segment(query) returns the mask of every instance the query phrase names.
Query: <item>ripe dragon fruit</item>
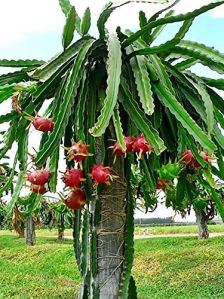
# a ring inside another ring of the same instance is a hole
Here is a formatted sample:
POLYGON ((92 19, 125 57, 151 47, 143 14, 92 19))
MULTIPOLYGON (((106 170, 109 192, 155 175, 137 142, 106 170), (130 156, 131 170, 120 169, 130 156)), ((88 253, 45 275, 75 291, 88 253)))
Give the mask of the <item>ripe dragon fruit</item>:
MULTIPOLYGON (((191 167, 196 169, 201 167, 200 163, 197 161, 193 154, 191 150, 185 150, 182 154, 182 161, 187 165, 191 167)), ((209 154, 204 152, 205 151, 202 151, 198 153, 200 154, 200 155, 205 162, 209 162, 212 158, 209 154)))
POLYGON ((109 149, 112 149, 114 153, 114 154, 116 157, 119 156, 125 156, 126 154, 127 153, 132 151, 132 147, 134 140, 135 139, 131 136, 125 136, 123 137, 126 145, 126 151, 123 151, 120 146, 118 142, 117 141, 113 144, 115 145, 110 146, 109 149))
POLYGON ((63 177, 63 180, 66 186, 69 187, 75 188, 79 186, 81 182, 83 182, 86 180, 83 177, 83 170, 72 168, 74 169, 70 169, 66 170, 66 171, 63 177))
POLYGON ((47 190, 44 185, 38 185, 32 184, 30 188, 31 192, 41 194, 43 194, 47 192, 47 190))
POLYGON ((42 132, 48 132, 53 131, 54 127, 54 123, 52 119, 47 118, 39 116, 36 116, 33 121, 32 123, 36 130, 38 130, 42 132))
POLYGON ((99 184, 103 183, 108 185, 110 184, 110 180, 112 180, 112 176, 110 172, 110 168, 105 166, 102 164, 98 164, 93 166, 91 175, 90 175, 95 182, 94 185, 97 186, 99 184))
POLYGON ((166 179, 158 179, 157 183, 156 184, 156 189, 159 190, 163 190, 167 189, 168 186, 167 181, 166 179))
POLYGON ((186 164, 190 164, 194 158, 193 154, 191 150, 185 150, 182 154, 182 161, 186 163, 186 164))
POLYGON ((72 193, 71 192, 68 198, 64 201, 66 206, 70 209, 73 210, 81 209, 85 206, 86 202, 86 197, 85 192, 81 189, 77 188, 79 189, 75 189, 72 193))
POLYGON ((85 144, 81 141, 78 142, 73 142, 71 147, 70 148, 66 148, 64 149, 68 151, 68 160, 73 160, 79 163, 83 161, 86 157, 91 156, 91 154, 89 152, 89 146, 85 144))
POLYGON ((208 161, 212 160, 212 157, 207 153, 203 151, 202 151, 199 153, 201 157, 202 157, 205 162, 210 162, 208 161))
POLYGON ((138 158, 141 159, 142 155, 148 152, 149 153, 151 153, 152 149, 151 146, 145 138, 143 134, 141 134, 141 135, 135 138, 132 146, 133 151, 137 152, 138 154, 138 158))
POLYGON ((46 184, 49 180, 51 174, 48 170, 42 169, 40 170, 36 170, 28 174, 27 180, 31 183, 35 185, 42 185, 46 184))

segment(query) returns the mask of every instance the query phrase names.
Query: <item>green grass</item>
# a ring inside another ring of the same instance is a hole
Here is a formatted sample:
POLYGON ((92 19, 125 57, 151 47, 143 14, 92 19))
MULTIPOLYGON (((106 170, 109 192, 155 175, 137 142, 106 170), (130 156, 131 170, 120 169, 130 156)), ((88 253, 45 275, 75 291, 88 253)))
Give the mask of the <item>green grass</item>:
MULTIPOLYGON (((138 227, 140 226, 135 227, 135 233, 138 234, 146 234, 158 235, 177 234, 186 234, 197 233, 197 226, 195 225, 187 225, 183 226, 154 226, 138 227)), ((224 232, 224 224, 218 224, 216 225, 209 225, 209 232, 212 233, 217 233, 224 232)))
POLYGON ((13 236, 0 236, 0 299, 2 294, 4 298, 50 298, 74 298, 74 293, 77 292, 80 280, 79 274, 76 266, 74 262, 74 258, 72 248, 72 243, 70 240, 62 243, 55 242, 54 238, 38 238, 38 244, 34 247, 29 247, 24 245, 24 240, 13 236))
MULTIPOLYGON (((51 229, 53 230, 47 229, 37 229, 36 231, 36 235, 39 237, 43 237, 41 236, 48 237, 56 237, 58 233, 57 229, 51 229)), ((3 235, 10 235, 15 236, 15 232, 14 231, 6 230, 0 230, 0 236, 3 235)), ((66 229, 65 231, 65 235, 68 236, 72 236, 72 229, 66 229)))
MULTIPOLYGON (((160 238, 136 240, 135 247, 135 261, 133 273, 137 283, 139 295, 138 299, 173 299, 193 299, 224 298, 224 237, 218 237, 205 241, 199 241, 194 237, 180 237, 178 238, 160 238)), ((0 241, 0 298, 28 299, 33 298, 37 299, 58 298, 72 299, 77 291, 80 283, 80 279, 78 271, 74 261, 72 244, 72 240, 67 240, 62 243, 56 242, 54 238, 42 237, 37 237, 37 245, 34 247, 28 247, 24 245, 24 240, 8 234, 7 232, 1 232, 0 241)))
POLYGON ((216 299, 220 298, 224 298, 224 274, 223 270, 224 264, 224 237, 218 237, 205 241, 199 241, 192 237, 182 237, 178 238, 162 238, 146 239, 136 241, 134 275, 137 282, 139 293, 139 298, 144 299, 154 298, 163 299, 169 298, 180 299, 203 299, 212 298, 216 299))
MULTIPOLYGON (((136 226, 135 229, 135 234, 138 235, 157 235, 178 234, 186 234, 197 233, 197 226, 195 225, 187 225, 185 226, 148 226, 142 227, 136 226)), ((44 236, 52 236, 56 237, 57 235, 57 229, 51 229, 53 230, 46 229, 36 230, 38 238, 39 237, 44 236)), ((219 233, 223 232, 224 234, 224 224, 219 224, 215 225, 209 225, 209 232, 212 233, 219 233)), ((10 235, 15 235, 15 233, 10 231, 1 231, 0 229, 0 236, 5 234, 10 235)), ((71 237, 72 237, 72 229, 66 229, 65 231, 65 235, 71 237)))

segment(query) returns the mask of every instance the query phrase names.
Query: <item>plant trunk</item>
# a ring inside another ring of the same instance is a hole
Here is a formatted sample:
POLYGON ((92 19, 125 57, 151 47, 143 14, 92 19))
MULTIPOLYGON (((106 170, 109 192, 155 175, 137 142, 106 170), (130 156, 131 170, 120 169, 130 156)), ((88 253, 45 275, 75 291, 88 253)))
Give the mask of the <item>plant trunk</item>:
POLYGON ((63 240, 64 238, 64 232, 65 228, 64 223, 64 215, 62 212, 59 216, 58 229, 58 240, 63 240))
MULTIPOLYGON (((75 213, 74 228, 74 245, 77 262, 81 273, 84 279, 84 283, 80 290, 79 299, 89 298, 92 299, 107 299, 128 298, 129 284, 131 277, 131 272, 133 257, 133 232, 134 228, 133 215, 133 202, 130 190, 126 181, 127 165, 122 156, 118 157, 115 164, 112 152, 108 153, 106 165, 110 166, 114 178, 110 185, 102 185, 98 186, 97 190, 93 190, 94 195, 89 205, 89 213, 85 211, 75 213), (88 217, 88 222, 85 218, 88 217)), ((98 139, 95 145, 95 152, 96 164, 104 162, 102 151, 102 144, 98 139)), ((131 283, 132 287, 134 283, 131 283)))
POLYGON ((196 217, 196 221, 198 228, 198 238, 201 239, 208 239, 209 237, 208 227, 207 222, 206 215, 202 210, 196 209, 195 210, 196 217))
POLYGON ((19 238, 24 238, 25 236, 25 229, 24 224, 23 224, 20 229, 18 233, 19 234, 19 238))
POLYGON ((97 238, 97 272, 95 278, 96 286, 99 290, 99 299, 113 299, 118 298, 120 282, 121 282, 121 276, 123 268, 124 254, 124 234, 126 214, 125 211, 126 184, 124 178, 124 162, 122 159, 118 159, 116 163, 113 167, 114 172, 119 178, 114 180, 110 186, 107 186, 100 191, 98 195, 99 197, 101 218, 99 224, 95 227, 97 238))
POLYGON ((13 212, 12 225, 14 229, 19 236, 19 238, 24 238, 25 236, 25 225, 24 220, 17 206, 15 204, 14 210, 13 208, 13 212))
POLYGON ((32 216, 28 216, 26 219, 25 232, 26 230, 26 244, 32 246, 34 246, 36 242, 35 227, 34 221, 32 216))

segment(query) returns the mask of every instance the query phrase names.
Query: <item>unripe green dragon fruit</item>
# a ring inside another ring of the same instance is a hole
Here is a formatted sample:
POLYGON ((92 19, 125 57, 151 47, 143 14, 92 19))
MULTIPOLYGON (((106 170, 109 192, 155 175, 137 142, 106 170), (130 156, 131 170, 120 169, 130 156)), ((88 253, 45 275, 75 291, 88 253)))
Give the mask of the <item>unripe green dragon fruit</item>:
POLYGON ((160 179, 162 179, 171 180, 178 177, 182 169, 182 167, 177 163, 173 163, 169 162, 168 164, 164 165, 158 170, 157 171, 158 174, 160 179))

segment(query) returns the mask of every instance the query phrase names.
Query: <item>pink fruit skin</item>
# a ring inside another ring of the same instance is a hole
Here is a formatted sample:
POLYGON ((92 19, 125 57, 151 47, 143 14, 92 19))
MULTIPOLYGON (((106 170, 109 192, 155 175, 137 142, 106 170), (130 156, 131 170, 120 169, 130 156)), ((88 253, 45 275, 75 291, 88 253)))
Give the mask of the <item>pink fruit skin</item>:
POLYGON ((50 119, 44 117, 36 116, 33 122, 33 125, 36 129, 40 131, 45 132, 53 131, 54 126, 54 122, 50 119))
MULTIPOLYGON (((209 162, 210 157, 209 154, 202 151, 199 153, 202 158, 205 162, 209 162)), ((193 167, 196 168, 200 168, 201 166, 199 162, 195 159, 192 164, 193 167)))
POLYGON ((131 136, 125 136, 124 138, 126 146, 126 151, 127 153, 132 151, 132 149, 135 138, 131 136))
POLYGON ((69 169, 71 170, 67 170, 63 178, 63 180, 66 186, 75 188, 79 186, 81 182, 81 181, 85 180, 83 178, 83 171, 79 169, 69 169))
POLYGON ((89 157, 89 146, 81 142, 77 142, 72 145, 68 151, 68 154, 69 158, 74 160, 75 161, 79 163, 83 161, 88 155, 89 157))
POLYGON ((65 200, 65 205, 70 209, 75 210, 83 208, 86 202, 86 197, 85 192, 81 189, 77 189, 71 193, 68 199, 65 200))
POLYGON ((189 163, 191 163, 194 158, 193 154, 192 154, 191 150, 185 150, 182 154, 182 158, 184 162, 188 164, 189 163))
POLYGON ((27 180, 31 183, 35 185, 42 185, 46 184, 49 180, 51 173, 47 170, 35 170, 35 171, 29 174, 27 180))
MULTIPOLYGON (((201 166, 200 164, 193 155, 192 151, 190 150, 185 150, 182 155, 182 158, 184 162, 188 165, 192 166, 194 168, 200 168, 201 166)), ((201 157, 202 157, 205 162, 209 162, 210 156, 206 153, 202 151, 199 153, 201 157)))
POLYGON ((110 150, 111 148, 114 152, 114 154, 117 158, 117 156, 124 156, 125 154, 125 153, 121 148, 118 142, 115 142, 114 145, 109 147, 110 150))
POLYGON ((204 161, 209 162, 209 158, 210 160, 211 158, 208 153, 206 153, 202 151, 201 150, 200 155, 203 159, 204 161))
POLYGON ((141 134, 141 135, 135 138, 132 148, 134 149, 132 150, 141 154, 143 154, 147 152, 151 153, 151 147, 150 145, 145 138, 143 134, 141 134))
POLYGON ((43 194, 47 192, 47 190, 44 185, 36 185, 32 184, 30 188, 30 190, 34 193, 43 194))
POLYGON ((132 136, 125 136, 123 137, 126 145, 126 151, 124 152, 121 148, 118 142, 116 142, 113 144, 115 145, 108 147, 114 151, 115 156, 125 156, 125 154, 132 151, 132 147, 133 143, 134 140, 132 136))
POLYGON ((167 180, 165 179, 159 179, 156 184, 156 189, 160 190, 163 189, 163 190, 166 189, 167 185, 167 180))
POLYGON ((103 183, 108 184, 110 180, 111 175, 110 172, 109 167, 105 167, 103 164, 93 165, 91 176, 94 181, 95 179, 95 184, 97 185, 101 183, 103 183))

